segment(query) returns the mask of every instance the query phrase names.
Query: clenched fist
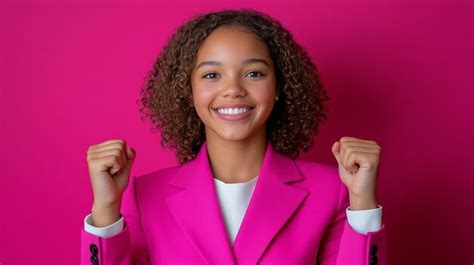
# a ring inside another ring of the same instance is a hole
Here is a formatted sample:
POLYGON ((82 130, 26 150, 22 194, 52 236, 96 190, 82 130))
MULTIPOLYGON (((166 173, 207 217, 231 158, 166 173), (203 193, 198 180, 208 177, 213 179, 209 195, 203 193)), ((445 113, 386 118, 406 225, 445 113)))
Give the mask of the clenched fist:
POLYGON ((347 187, 349 191, 350 201, 350 210, 360 210, 377 208, 376 193, 376 188, 377 176, 380 162, 381 148, 375 141, 358 139, 353 137, 343 137, 332 145, 332 152, 338 163, 339 174, 342 181, 347 187))
POLYGON ((132 165, 136 155, 134 148, 127 148, 125 140, 114 139, 90 146, 87 152, 87 159, 90 178, 94 196, 94 201, 92 209, 92 221, 94 226, 101 227, 107 226, 118 220, 120 213, 122 195, 128 184, 132 165))

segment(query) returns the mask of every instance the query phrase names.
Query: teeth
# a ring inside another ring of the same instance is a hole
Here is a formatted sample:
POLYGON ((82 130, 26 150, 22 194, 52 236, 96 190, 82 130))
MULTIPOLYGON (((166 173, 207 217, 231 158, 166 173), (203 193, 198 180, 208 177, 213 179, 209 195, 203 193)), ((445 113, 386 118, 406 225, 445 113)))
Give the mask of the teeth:
POLYGON ((250 109, 248 108, 221 108, 216 110, 221 114, 234 115, 235 115, 243 113, 250 111, 250 109))

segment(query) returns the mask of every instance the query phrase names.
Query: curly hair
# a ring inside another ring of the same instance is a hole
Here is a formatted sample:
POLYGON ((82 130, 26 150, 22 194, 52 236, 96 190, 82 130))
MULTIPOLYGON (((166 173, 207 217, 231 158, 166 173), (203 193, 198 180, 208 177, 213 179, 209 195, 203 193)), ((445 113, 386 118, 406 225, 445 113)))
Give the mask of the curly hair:
POLYGON ((224 10, 197 15, 176 30, 170 37, 155 62, 152 69, 148 72, 140 92, 140 99, 136 101, 141 104, 140 111, 143 115, 141 119, 150 118, 154 129, 161 130, 161 146, 174 149, 179 162, 184 163, 194 158, 206 139, 205 132, 205 126, 198 116, 192 102, 191 74, 196 62, 197 53, 204 40, 217 28, 223 26, 242 26, 254 33, 266 43, 275 66, 275 74, 279 99, 276 103, 266 123, 266 136, 277 151, 294 159, 298 157, 302 148, 306 152, 313 144, 313 136, 319 132, 318 123, 326 121, 327 108, 325 102, 330 99, 322 85, 315 65, 311 60, 306 50, 293 40, 292 34, 283 27, 278 21, 263 13, 250 9, 224 10))

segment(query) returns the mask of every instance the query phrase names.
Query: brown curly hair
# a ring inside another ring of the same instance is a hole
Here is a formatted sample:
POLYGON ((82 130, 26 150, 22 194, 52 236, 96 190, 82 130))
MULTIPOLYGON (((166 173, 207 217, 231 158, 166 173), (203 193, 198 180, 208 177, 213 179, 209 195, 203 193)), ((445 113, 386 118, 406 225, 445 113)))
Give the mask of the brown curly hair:
POLYGON ((197 15, 176 30, 170 37, 155 62, 152 69, 148 72, 140 92, 140 99, 136 101, 141 104, 140 111, 143 115, 142 119, 149 117, 154 127, 151 129, 161 129, 161 147, 169 147, 175 150, 177 158, 181 164, 194 158, 205 140, 205 126, 198 116, 192 104, 191 72, 194 67, 197 53, 204 40, 217 28, 221 26, 243 26, 260 37, 266 43, 275 66, 275 72, 279 100, 275 104, 266 124, 266 136, 277 151, 297 159, 302 148, 305 152, 313 145, 312 137, 318 133, 318 123, 326 121, 326 102, 329 98, 321 83, 316 67, 308 55, 306 50, 293 40, 291 33, 284 28, 278 21, 263 13, 251 9, 225 10, 197 15))

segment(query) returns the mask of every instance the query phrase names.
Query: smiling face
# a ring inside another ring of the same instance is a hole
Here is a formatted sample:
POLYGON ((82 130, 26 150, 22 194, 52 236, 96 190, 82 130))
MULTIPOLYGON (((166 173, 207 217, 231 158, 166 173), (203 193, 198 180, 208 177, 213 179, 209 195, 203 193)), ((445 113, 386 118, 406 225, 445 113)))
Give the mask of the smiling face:
POLYGON ((195 67, 192 72, 191 80, 192 86, 193 101, 198 115, 205 125, 207 141, 219 138, 219 140, 243 141, 256 137, 265 137, 265 124, 273 108, 276 94, 276 81, 274 67, 269 51, 265 43, 255 34, 238 27, 219 27, 207 37, 198 51, 195 67))

